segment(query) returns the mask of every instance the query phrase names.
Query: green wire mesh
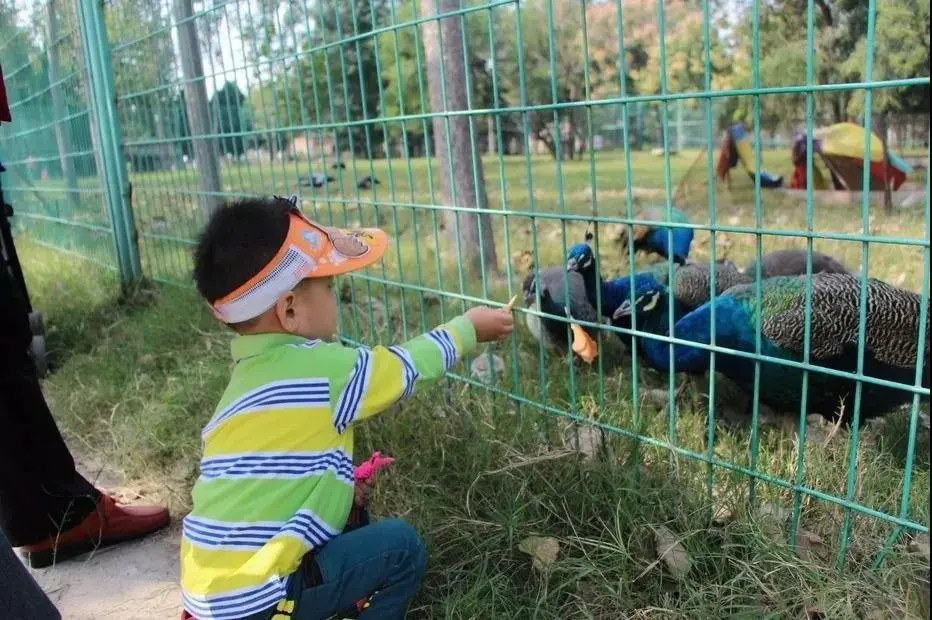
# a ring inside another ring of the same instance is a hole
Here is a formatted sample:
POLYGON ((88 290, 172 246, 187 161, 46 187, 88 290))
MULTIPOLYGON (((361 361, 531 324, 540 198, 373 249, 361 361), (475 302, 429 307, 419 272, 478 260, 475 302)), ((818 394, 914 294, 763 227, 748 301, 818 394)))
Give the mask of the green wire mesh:
MULTIPOLYGON (((112 0, 104 4, 17 0, 0 8, 0 53, 15 122, 0 128, 0 159, 8 169, 3 188, 17 209, 16 230, 27 238, 117 270, 125 282, 142 276, 188 287, 191 247, 210 210, 224 200, 249 195, 299 195, 303 209, 326 224, 383 226, 397 241, 381 265, 343 280, 341 333, 349 342, 384 342, 410 337, 476 303, 502 304, 519 290, 531 266, 562 265, 568 247, 592 230, 599 271, 634 276, 635 250, 614 251, 613 240, 637 223, 642 206, 658 206, 670 221, 674 207, 687 211, 696 232, 697 261, 757 259, 774 248, 797 247, 818 248, 862 269, 859 349, 864 349, 867 274, 922 292, 921 322, 927 320, 929 292, 929 178, 923 170, 913 171, 909 183, 918 198, 887 217, 875 192, 853 193, 839 204, 820 197, 810 181, 801 197, 762 188, 760 175, 717 181, 715 166, 722 130, 740 117, 751 128, 755 169, 787 170, 794 129, 806 131, 808 180, 819 165, 813 158, 813 131, 851 112, 867 133, 880 113, 893 122, 899 152, 928 161, 929 115, 909 114, 892 103, 929 87, 928 63, 921 75, 899 74, 884 55, 885 17, 874 0, 857 10, 865 32, 845 62, 845 79, 823 80, 816 36, 826 25, 812 1, 783 0, 799 10, 794 43, 775 35, 780 15, 758 2, 526 0, 312 1, 261 4, 244 0, 112 0), (490 234, 469 241, 469 218, 484 220, 490 234)), ((791 505, 790 542, 814 502, 839 510, 838 563, 845 565, 855 519, 869 518, 886 536, 876 565, 904 531, 928 532, 928 467, 916 469, 922 370, 917 371, 898 489, 858 489, 863 443, 856 424, 850 433, 845 480, 824 480, 818 470, 824 456, 807 448, 805 408, 799 413, 797 445, 778 447, 764 430, 756 397, 746 437, 736 442, 717 427, 714 330, 707 394, 710 414, 698 424, 670 405, 660 422, 642 406, 649 372, 631 350, 622 369, 605 359, 615 337, 604 326, 598 337, 600 356, 591 370, 532 341, 520 325, 518 337, 496 350, 506 367, 489 382, 452 373, 446 397, 463 384, 486 391, 505 409, 580 422, 668 455, 674 470, 683 460, 701 464, 709 500, 723 483, 738 481, 751 505, 784 501, 791 505)), ((685 385, 673 374, 657 382, 669 402, 676 402, 685 385)), ((801 391, 808 391, 810 324, 807 318, 801 391)), ((760 335, 758 331, 754 390, 760 390, 760 335)), ((811 281, 806 284, 806 317, 811 315, 811 281)), ((852 410, 859 416, 860 384, 852 410)), ((536 311, 522 308, 519 323, 536 311)))

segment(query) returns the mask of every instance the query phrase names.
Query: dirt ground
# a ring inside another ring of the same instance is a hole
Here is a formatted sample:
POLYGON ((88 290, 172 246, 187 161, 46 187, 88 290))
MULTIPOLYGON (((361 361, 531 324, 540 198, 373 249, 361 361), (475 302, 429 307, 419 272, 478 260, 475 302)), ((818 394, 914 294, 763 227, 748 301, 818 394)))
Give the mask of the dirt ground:
MULTIPOLYGON (((179 542, 181 528, 180 515, 173 514, 171 526, 147 538, 110 547, 43 569, 29 571, 66 620, 86 620, 108 618, 127 620, 148 620, 179 619, 181 611, 178 564, 179 542)), ((78 459, 80 471, 94 480, 96 485, 106 490, 125 503, 148 503, 159 502, 161 498, 155 496, 135 497, 136 493, 128 491, 120 477, 78 459)))
POLYGON ((49 568, 32 571, 34 577, 64 617, 69 620, 87 620, 105 618, 133 620, 176 619, 180 617, 180 597, 178 583, 178 542, 180 525, 174 524, 167 529, 143 540, 107 548, 49 568))

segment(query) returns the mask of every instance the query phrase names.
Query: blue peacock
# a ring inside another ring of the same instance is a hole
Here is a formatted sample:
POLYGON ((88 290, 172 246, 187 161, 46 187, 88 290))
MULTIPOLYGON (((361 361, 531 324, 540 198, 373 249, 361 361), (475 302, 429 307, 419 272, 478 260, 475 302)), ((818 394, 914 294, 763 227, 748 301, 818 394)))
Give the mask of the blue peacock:
MULTIPOLYGON (((631 329, 632 296, 638 313, 637 327, 639 331, 666 335, 669 329, 669 303, 667 299, 669 272, 667 264, 658 263, 634 276, 634 296, 630 293, 632 279, 628 276, 622 276, 612 279, 598 277, 592 248, 584 242, 573 246, 568 252, 567 269, 578 272, 582 277, 590 306, 597 307, 597 294, 601 305, 602 315, 610 319, 614 326, 631 329)), ((710 270, 708 264, 697 264, 674 267, 674 297, 673 310, 674 322, 709 299, 710 270)), ((716 289, 719 294, 734 285, 749 281, 731 261, 719 261, 716 265, 716 289)), ((628 346, 631 342, 631 335, 619 333, 619 337, 628 346)))
MULTIPOLYGON (((672 256, 673 261, 678 264, 683 264, 687 262, 695 231, 691 228, 670 227, 659 225, 652 225, 634 224, 632 228, 631 238, 635 251, 642 251, 648 253, 655 253, 665 258, 672 256), (672 246, 668 233, 672 229, 672 246)), ((690 220, 684 212, 676 208, 671 207, 671 213, 668 220, 666 208, 662 207, 650 207, 637 214, 636 219, 663 222, 668 222, 672 224, 689 224, 690 220)), ((622 253, 626 254, 629 241, 628 230, 626 226, 621 233, 620 241, 622 248, 622 253)))
MULTIPOLYGON (((710 344, 713 307, 717 346, 754 354, 756 330, 761 327, 761 355, 802 363, 805 319, 805 276, 780 276, 761 281, 761 300, 758 306, 755 284, 737 285, 680 318, 675 324, 674 337, 704 344, 710 344)), ((912 384, 915 379, 918 347, 920 296, 875 279, 868 279, 863 375, 893 382, 912 384)), ((857 372, 860 278, 849 274, 823 273, 812 275, 810 364, 840 371, 857 372)), ((855 381, 815 371, 809 373, 807 411, 849 425, 853 417, 855 381)), ((759 400, 777 411, 797 413, 801 405, 802 369, 769 362, 761 362, 759 400)), ((864 382, 861 394, 861 420, 879 416, 911 400, 911 392, 864 382)), ((752 394, 755 365, 750 358, 719 352, 716 356, 716 369, 752 394)), ((709 351, 683 344, 673 345, 673 365, 677 372, 700 373, 709 369, 709 351)), ((642 350, 652 366, 663 371, 670 371, 669 344, 643 339, 642 350)), ((923 387, 929 387, 930 336, 927 319, 922 381, 923 387)), ((663 296, 665 287, 657 282, 656 293, 663 296)), ((651 294, 646 285, 641 292, 651 294)))
POLYGON ((576 273, 582 277, 585 293, 590 304, 594 308, 598 307, 596 293, 598 289, 600 297, 598 301, 601 305, 601 312, 604 317, 610 317, 621 304, 629 300, 628 287, 620 285, 621 278, 610 280, 603 279, 597 274, 595 257, 592 247, 587 243, 577 243, 568 250, 566 264, 567 272, 576 273))

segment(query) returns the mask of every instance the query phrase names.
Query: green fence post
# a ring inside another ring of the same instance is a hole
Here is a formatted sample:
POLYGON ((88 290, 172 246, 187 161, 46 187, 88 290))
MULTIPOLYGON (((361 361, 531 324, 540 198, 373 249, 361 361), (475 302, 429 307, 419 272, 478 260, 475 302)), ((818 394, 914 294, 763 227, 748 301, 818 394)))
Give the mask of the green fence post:
POLYGON ((80 31, 87 67, 91 105, 90 113, 94 115, 104 182, 110 222, 113 231, 121 280, 124 285, 140 280, 142 273, 136 237, 135 225, 130 203, 131 189, 122 153, 122 133, 116 107, 116 99, 110 55, 110 45, 107 37, 102 6, 98 3, 78 0, 77 5, 80 31))

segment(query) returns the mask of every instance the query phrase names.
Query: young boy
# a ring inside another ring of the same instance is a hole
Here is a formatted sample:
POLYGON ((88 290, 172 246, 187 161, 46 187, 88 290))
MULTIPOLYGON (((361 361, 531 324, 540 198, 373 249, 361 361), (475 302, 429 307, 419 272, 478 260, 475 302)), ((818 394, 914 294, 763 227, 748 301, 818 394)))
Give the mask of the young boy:
POLYGON ((219 319, 234 329, 232 377, 214 415, 202 431, 203 451, 199 477, 193 489, 193 510, 184 520, 181 554, 183 604, 187 615, 201 620, 243 618, 324 619, 374 594, 360 618, 381 619, 402 618, 423 577, 426 555, 423 543, 411 526, 401 520, 386 520, 342 533, 355 496, 352 459, 354 424, 384 410, 446 372, 478 342, 500 341, 513 333, 513 317, 507 309, 478 308, 400 346, 351 348, 330 340, 337 330, 337 305, 332 278, 378 262, 389 241, 384 232, 376 229, 345 231, 323 227, 305 218, 292 200, 276 199, 238 201, 214 212, 197 245, 194 272, 197 287, 219 319))

